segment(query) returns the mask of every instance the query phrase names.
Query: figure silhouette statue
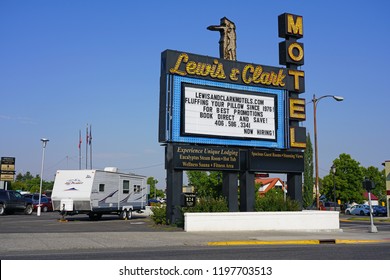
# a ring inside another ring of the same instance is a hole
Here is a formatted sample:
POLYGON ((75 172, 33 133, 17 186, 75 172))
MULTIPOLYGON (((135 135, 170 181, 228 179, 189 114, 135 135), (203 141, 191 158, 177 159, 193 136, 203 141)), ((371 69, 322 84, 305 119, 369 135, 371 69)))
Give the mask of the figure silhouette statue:
POLYGON ((229 60, 236 60, 236 39, 235 24, 231 21, 225 17, 223 17, 220 21, 220 25, 212 25, 207 27, 208 30, 215 31, 219 31, 221 36, 219 41, 220 47, 220 58, 226 59, 229 60))

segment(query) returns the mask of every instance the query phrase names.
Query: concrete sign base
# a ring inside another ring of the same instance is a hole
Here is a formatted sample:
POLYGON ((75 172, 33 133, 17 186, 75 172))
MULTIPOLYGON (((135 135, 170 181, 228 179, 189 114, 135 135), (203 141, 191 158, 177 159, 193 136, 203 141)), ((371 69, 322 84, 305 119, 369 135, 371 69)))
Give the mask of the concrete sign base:
POLYGON ((229 212, 207 213, 184 213, 184 229, 186 232, 215 231, 270 231, 274 230, 281 231, 341 231, 339 220, 339 212, 335 211, 293 211, 289 212, 229 212))

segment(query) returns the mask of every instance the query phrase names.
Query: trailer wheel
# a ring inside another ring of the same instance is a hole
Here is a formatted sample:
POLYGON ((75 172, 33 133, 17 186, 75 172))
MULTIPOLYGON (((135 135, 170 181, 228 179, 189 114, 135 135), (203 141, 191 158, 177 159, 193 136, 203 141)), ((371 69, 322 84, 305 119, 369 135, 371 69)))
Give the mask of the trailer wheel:
POLYGON ((128 211, 127 212, 127 218, 128 220, 132 219, 132 211, 130 210, 128 211))
POLYGON ((119 215, 120 219, 125 220, 126 219, 128 215, 126 210, 122 210, 119 215))

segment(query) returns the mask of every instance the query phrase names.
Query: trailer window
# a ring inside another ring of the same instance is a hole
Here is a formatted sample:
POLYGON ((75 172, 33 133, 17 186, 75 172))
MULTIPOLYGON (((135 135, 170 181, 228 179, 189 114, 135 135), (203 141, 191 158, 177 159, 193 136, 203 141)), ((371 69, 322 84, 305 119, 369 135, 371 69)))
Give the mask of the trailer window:
POLYGON ((139 185, 134 185, 134 193, 140 193, 141 191, 141 186, 139 185))
POLYGON ((128 194, 129 192, 129 187, 130 185, 128 180, 124 180, 123 183, 123 194, 128 194))
POLYGON ((99 184, 99 192, 104 192, 105 186, 105 184, 99 184))

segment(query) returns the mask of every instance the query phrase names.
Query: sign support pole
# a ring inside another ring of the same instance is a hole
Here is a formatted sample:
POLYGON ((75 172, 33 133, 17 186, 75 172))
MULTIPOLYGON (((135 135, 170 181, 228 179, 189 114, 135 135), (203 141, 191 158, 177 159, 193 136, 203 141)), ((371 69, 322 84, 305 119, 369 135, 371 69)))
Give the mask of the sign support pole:
POLYGON ((255 197, 255 183, 255 173, 248 171, 249 163, 249 150, 240 150, 240 166, 241 168, 239 181, 240 195, 240 212, 249 212, 254 211, 255 197))
POLYGON ((244 171, 240 173, 240 211, 243 212, 250 212, 254 211, 255 197, 255 176, 253 172, 244 171))
POLYGON ((223 172, 223 183, 222 190, 223 194, 226 198, 228 203, 229 212, 238 212, 238 182, 237 173, 227 172, 223 172))
MULTIPOLYGON (((287 176, 287 181, 288 191, 287 195, 292 199, 297 201, 301 204, 302 204, 302 173, 288 173, 287 176)), ((302 205, 300 205, 301 206, 302 208, 302 205)))
POLYGON ((167 180, 167 206, 166 217, 168 224, 175 224, 179 222, 182 217, 180 211, 181 201, 181 197, 183 181, 183 170, 175 170, 173 166, 173 144, 169 143, 166 148, 166 158, 167 180))

